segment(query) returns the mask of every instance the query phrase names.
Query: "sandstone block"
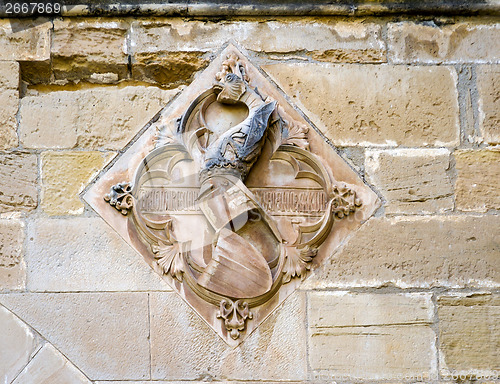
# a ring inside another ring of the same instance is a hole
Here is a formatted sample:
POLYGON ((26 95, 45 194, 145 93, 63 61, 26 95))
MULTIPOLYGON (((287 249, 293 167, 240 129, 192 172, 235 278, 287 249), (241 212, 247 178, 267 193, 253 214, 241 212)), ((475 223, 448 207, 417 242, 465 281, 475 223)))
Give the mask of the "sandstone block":
POLYGON ((185 84, 191 79, 194 73, 202 69, 208 64, 208 60, 204 59, 200 52, 176 52, 156 53, 145 52, 136 54, 132 68, 132 77, 137 80, 159 83, 170 88, 185 84))
POLYGON ((312 370, 323 374, 326 370, 334 380, 365 379, 380 380, 397 379, 404 376, 421 377, 425 380, 435 375, 436 359, 434 348, 435 335, 431 328, 427 326, 416 325, 411 327, 397 326, 376 326, 359 329, 349 327, 345 328, 315 329, 311 331, 310 346, 310 362, 312 370))
POLYGON ((81 80, 90 78, 94 74, 113 73, 117 74, 119 79, 126 78, 128 73, 128 63, 127 40, 128 25, 125 21, 110 19, 98 19, 92 20, 66 19, 54 21, 54 27, 52 49, 52 62, 54 74, 57 79, 81 80))
POLYGON ((500 61, 500 24, 479 24, 467 22, 461 22, 449 25, 439 26, 431 22, 422 23, 408 22, 388 23, 388 57, 395 63, 461 63, 468 62, 487 63, 500 61))
POLYGON ((35 335, 17 316, 1 305, 0 306, 0 338, 0 380, 4 383, 10 383, 28 363, 33 354, 35 353, 38 347, 38 341, 35 335))
POLYGON ((500 149, 493 149, 491 150, 463 150, 455 152, 457 175, 455 190, 456 190, 456 203, 457 209, 464 211, 475 211, 484 212, 490 209, 500 209, 500 185, 497 180, 500 180, 500 149))
POLYGON ((145 124, 176 94, 176 90, 166 91, 153 87, 132 87, 117 88, 100 87, 76 91, 55 91, 50 93, 24 97, 21 102, 20 119, 20 130, 21 140, 26 148, 72 148, 76 146, 83 148, 122 149, 145 124))
POLYGON ((500 296, 496 294, 471 294, 469 295, 445 295, 438 298, 439 331, 440 335, 439 340, 441 373, 446 376, 452 374, 466 374, 474 376, 482 373, 486 375, 500 369, 500 324, 498 320, 500 316, 500 296))
POLYGON ((21 143, 27 148, 72 148, 76 146, 77 141, 76 128, 76 124, 78 120, 79 109, 74 92, 59 91, 48 94, 44 94, 39 96, 26 96, 21 101, 19 130, 21 143))
POLYGON ((366 152, 365 170, 368 179, 382 194, 386 200, 386 213, 431 213, 452 210, 454 206, 453 197, 453 187, 448 172, 450 165, 450 152, 446 149, 399 149, 395 150, 378 151, 372 150, 366 152))
POLYGON ((26 281, 26 266, 23 257, 23 244, 25 236, 24 231, 24 223, 18 220, 12 219, 0 219, 0 290, 5 289, 24 289, 26 281))
POLYGON ((170 290, 169 286, 156 274, 136 252, 132 249, 100 218, 74 218, 72 219, 39 219, 32 222, 28 225, 29 238, 26 257, 28 268, 28 289, 32 291, 122 291, 145 290, 170 290))
POLYGON ((197 21, 186 22, 179 19, 158 19, 146 23, 142 21, 133 23, 131 31, 131 45, 134 55, 155 52, 212 52, 218 49, 231 39, 248 49, 259 52, 282 53, 305 52, 317 60, 341 62, 385 62, 385 45, 381 36, 381 26, 373 23, 357 22, 342 22, 320 21, 315 19, 268 21, 257 22, 253 21, 240 21, 236 22, 224 21, 213 22, 197 21))
POLYGON ((65 356, 88 376, 90 380, 141 380, 149 378, 149 351, 148 334, 149 330, 148 313, 148 295, 144 293, 59 293, 53 294, 27 293, 25 294, 10 294, 0 295, 0 302, 13 311, 46 338, 65 356))
POLYGON ((50 215, 83 214, 84 206, 78 195, 83 189, 114 155, 113 153, 104 153, 92 151, 88 152, 58 152, 48 151, 42 153, 41 157, 42 169, 42 183, 41 206, 44 211, 50 215))
POLYGON ((459 124, 455 69, 448 67, 429 67, 374 66, 313 64, 279 64, 262 66, 313 122, 335 145, 342 146, 374 145, 437 146, 453 146, 459 143, 459 124))
POLYGON ((52 27, 52 23, 43 18, 39 18, 34 20, 26 19, 0 19, 0 60, 31 61, 41 61, 50 59, 50 30, 52 27))
POLYGON ((152 293, 150 297, 151 313, 151 340, 152 380, 194 380, 201 378, 226 381, 231 380, 304 380, 306 376, 305 323, 305 302, 303 294, 295 293, 285 301, 284 305, 274 313, 237 348, 233 349, 229 347, 174 293, 152 293))
POLYGON ((0 150, 15 147, 18 145, 18 140, 16 131, 17 127, 16 115, 19 107, 19 64, 16 62, 0 62, 0 146, 0 150))
POLYGON ((477 84, 479 96, 479 109, 480 127, 484 140, 490 144, 500 144, 500 65, 496 65, 492 66, 482 66, 478 67, 477 76, 477 84))
MULTIPOLYGON (((386 62, 386 48, 381 35, 381 26, 373 23, 349 22, 342 22, 328 23, 317 22, 313 23, 304 23, 298 28, 294 25, 290 28, 281 28, 283 41, 293 41, 293 44, 301 43, 302 47, 295 50, 302 50, 311 51, 312 58, 319 61, 338 62, 346 62, 375 63, 386 62), (291 33, 295 35, 292 39, 286 39, 291 33), (310 42, 315 42, 312 46, 310 42)), ((276 42, 275 51, 279 50, 278 46, 279 42, 276 42)))
POLYGON ((20 374, 11 384, 30 384, 34 383, 41 384, 91 384, 89 380, 70 362, 50 344, 45 344, 20 374))
POLYGON ((311 367, 317 374, 330 376, 334 380, 341 380, 361 378, 366 380, 397 379, 404 375, 428 377, 435 376, 437 364, 437 356, 434 345, 435 341, 435 334, 428 325, 433 321, 433 307, 430 294, 351 294, 347 292, 314 292, 309 294, 309 331, 310 335, 309 358, 311 367))
POLYGON ((36 208, 38 196, 37 187, 38 170, 37 167, 37 159, 36 155, 19 152, 12 152, 10 153, 0 154, 0 213, 4 212, 19 211, 29 211, 36 208))
POLYGON ((425 293, 391 294, 366 294, 343 292, 309 292, 308 297, 308 322, 311 328, 340 327, 351 327, 370 326, 430 324, 433 322, 434 310, 430 294, 425 293))
POLYGON ((372 218, 360 228, 343 248, 335 254, 302 285, 303 289, 334 287, 372 286, 393 285, 404 288, 413 287, 500 287, 500 273, 497 266, 500 253, 497 245, 500 234, 500 216, 490 215, 481 217, 461 216, 417 217, 372 218))

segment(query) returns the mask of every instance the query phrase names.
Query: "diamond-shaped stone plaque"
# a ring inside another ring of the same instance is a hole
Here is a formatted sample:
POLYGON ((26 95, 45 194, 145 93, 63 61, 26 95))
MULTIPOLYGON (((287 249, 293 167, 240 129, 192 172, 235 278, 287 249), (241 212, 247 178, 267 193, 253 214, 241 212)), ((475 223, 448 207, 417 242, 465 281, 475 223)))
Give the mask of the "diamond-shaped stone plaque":
POLYGON ((298 111, 289 104, 279 89, 234 46, 229 45, 200 76, 150 122, 142 134, 86 192, 84 198, 144 259, 230 346, 237 346, 254 330, 296 289, 304 278, 334 252, 347 236, 371 216, 379 204, 378 198, 298 111))

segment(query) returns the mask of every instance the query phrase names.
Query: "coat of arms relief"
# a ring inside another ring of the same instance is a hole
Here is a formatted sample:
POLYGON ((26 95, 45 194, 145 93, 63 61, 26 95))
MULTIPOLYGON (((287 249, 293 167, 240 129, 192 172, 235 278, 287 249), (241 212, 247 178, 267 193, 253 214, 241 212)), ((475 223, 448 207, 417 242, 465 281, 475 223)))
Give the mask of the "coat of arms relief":
POLYGON ((325 260, 365 220, 371 216, 378 205, 377 197, 299 112, 291 106, 279 90, 236 47, 229 45, 199 77, 153 119, 139 138, 86 192, 85 199, 171 286, 229 345, 236 346, 248 336, 298 287, 301 281, 325 260))

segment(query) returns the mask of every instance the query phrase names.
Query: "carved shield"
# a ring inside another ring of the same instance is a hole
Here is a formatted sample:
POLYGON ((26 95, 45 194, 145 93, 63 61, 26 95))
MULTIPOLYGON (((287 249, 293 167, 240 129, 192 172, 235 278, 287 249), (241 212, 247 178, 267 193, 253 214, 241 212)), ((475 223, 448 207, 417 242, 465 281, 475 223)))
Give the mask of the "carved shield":
POLYGON ((372 215, 379 203, 376 194, 370 190, 298 110, 291 106, 275 85, 269 80, 235 47, 230 44, 200 76, 150 122, 144 132, 85 192, 84 198, 205 321, 230 345, 236 346, 255 330, 300 284, 316 268, 364 221, 372 215))

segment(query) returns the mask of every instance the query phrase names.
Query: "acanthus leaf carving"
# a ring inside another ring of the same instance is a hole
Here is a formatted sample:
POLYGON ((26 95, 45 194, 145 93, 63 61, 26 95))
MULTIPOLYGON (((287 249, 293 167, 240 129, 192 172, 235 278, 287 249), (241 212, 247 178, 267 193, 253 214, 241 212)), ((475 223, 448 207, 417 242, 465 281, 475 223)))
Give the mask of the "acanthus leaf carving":
POLYGON ((181 282, 184 270, 182 259, 182 252, 180 248, 178 243, 170 244, 161 242, 156 246, 152 247, 152 249, 158 264, 163 274, 169 274, 176 279, 181 282))
POLYGON ((308 133, 309 129, 306 125, 299 122, 294 119, 288 114, 285 111, 282 107, 278 107, 278 111, 281 121, 283 125, 282 132, 281 145, 289 145, 296 146, 300 148, 305 150, 309 150, 309 146, 308 133))
POLYGON ((156 148, 167 145, 172 144, 177 142, 177 140, 174 135, 171 128, 169 128, 166 124, 162 124, 156 128, 156 135, 154 139, 156 148))
POLYGON ((181 282, 183 279, 183 274, 185 271, 182 256, 183 249, 181 243, 177 242, 172 232, 172 219, 167 221, 165 228, 166 241, 159 240, 157 244, 153 244, 151 247, 157 263, 163 274, 169 274, 174 278, 181 282))
POLYGON ((287 283, 291 281, 291 279, 296 277, 299 278, 304 279, 307 271, 311 269, 311 262, 317 253, 317 248, 306 246, 301 249, 297 248, 287 247, 287 250, 284 268, 283 269, 283 283, 287 283))
POLYGON ((182 242, 178 242, 173 232, 173 218, 168 218, 165 220, 151 220, 147 218, 137 209, 133 209, 133 219, 141 233, 143 233, 145 239, 148 238, 151 245, 151 250, 154 256, 155 261, 161 275, 169 275, 181 282, 185 271, 183 255, 184 249, 182 242))
POLYGON ((306 150, 309 148, 309 143, 307 138, 308 128, 304 125, 290 121, 288 124, 288 135, 283 138, 282 144, 293 145, 306 150))

